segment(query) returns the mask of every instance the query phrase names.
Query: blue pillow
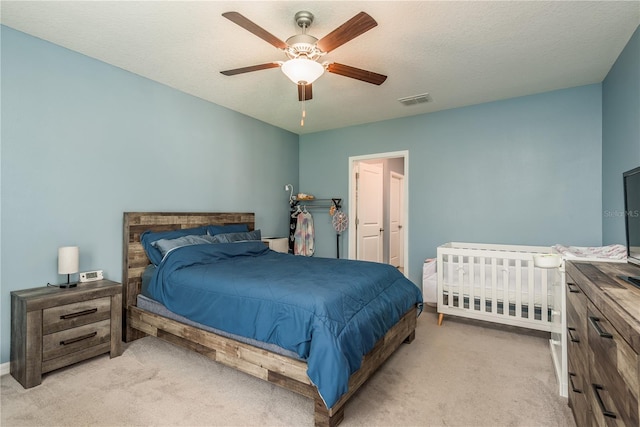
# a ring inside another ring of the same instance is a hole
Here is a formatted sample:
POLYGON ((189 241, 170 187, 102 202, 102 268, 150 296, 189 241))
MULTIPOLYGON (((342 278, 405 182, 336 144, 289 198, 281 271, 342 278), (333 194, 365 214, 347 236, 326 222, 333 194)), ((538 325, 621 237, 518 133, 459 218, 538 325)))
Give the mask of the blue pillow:
POLYGON ((175 230, 158 232, 146 231, 141 234, 140 239, 142 245, 150 261, 157 266, 161 261, 163 257, 161 253, 157 248, 153 246, 153 242, 163 239, 174 239, 189 235, 207 235, 207 226, 202 226, 200 227, 185 229, 179 229, 175 230))
POLYGON ((230 225, 211 225, 207 226, 207 234, 214 236, 218 234, 226 233, 245 232, 249 231, 247 224, 234 224, 230 225))
POLYGON ((215 236, 201 235, 189 235, 173 239, 162 239, 152 242, 152 245, 159 250, 163 258, 165 257, 167 253, 174 249, 185 246, 195 245, 202 244, 207 244, 216 243, 212 241, 215 236))
POLYGON ((247 232, 225 233, 217 234, 210 239, 214 243, 230 243, 242 241, 250 241, 261 240, 261 230, 253 230, 255 231, 247 232))

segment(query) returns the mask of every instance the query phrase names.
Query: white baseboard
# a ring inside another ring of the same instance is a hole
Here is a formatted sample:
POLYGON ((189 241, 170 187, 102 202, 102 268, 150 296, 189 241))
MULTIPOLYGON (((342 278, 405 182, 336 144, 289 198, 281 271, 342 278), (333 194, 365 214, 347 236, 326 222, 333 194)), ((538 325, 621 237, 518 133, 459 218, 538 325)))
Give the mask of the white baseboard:
POLYGON ((5 362, 7 363, 0 364, 0 376, 11 373, 10 372, 10 362, 5 362))

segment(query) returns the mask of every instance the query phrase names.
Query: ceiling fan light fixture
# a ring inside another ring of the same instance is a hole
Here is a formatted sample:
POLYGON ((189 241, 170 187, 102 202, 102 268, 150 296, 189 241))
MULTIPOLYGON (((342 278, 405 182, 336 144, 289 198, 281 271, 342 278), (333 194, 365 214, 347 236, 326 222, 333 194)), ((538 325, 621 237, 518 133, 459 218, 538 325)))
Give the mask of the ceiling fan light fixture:
POLYGON ((323 65, 315 61, 305 58, 293 58, 295 59, 290 59, 283 63, 281 67, 282 72, 295 84, 311 84, 323 74, 325 69, 323 65))

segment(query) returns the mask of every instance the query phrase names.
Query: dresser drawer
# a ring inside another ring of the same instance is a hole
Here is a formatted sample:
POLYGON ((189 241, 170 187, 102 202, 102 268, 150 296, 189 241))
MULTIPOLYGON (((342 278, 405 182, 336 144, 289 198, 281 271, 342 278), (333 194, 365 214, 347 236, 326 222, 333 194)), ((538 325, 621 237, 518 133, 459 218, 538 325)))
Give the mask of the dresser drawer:
POLYGON ((42 359, 44 361, 59 357, 105 343, 110 342, 111 325, 110 319, 106 319, 101 321, 57 332, 43 336, 42 359))
POLYGON ((580 372, 583 378, 588 371, 589 363, 588 357, 587 328, 586 322, 587 314, 587 299, 585 295, 578 286, 573 283, 567 274, 567 286, 566 293, 567 297, 566 312, 567 338, 567 354, 573 367, 574 373, 580 372))
POLYGON ((573 342, 569 339, 567 339, 567 354, 569 374, 569 388, 571 388, 571 381, 573 381, 577 389, 586 394, 589 368, 588 346, 585 335, 582 339, 580 342, 573 342), (572 373, 574 376, 570 377, 572 373))
POLYGON ((590 382, 588 386, 587 398, 592 411, 593 426, 617 426, 621 427, 638 426, 637 409, 637 401, 633 402, 632 397, 626 391, 622 391, 625 387, 619 376, 603 372, 602 365, 592 367, 590 374, 590 382))
POLYGON ((579 343, 584 343, 586 346, 587 338, 587 331, 585 318, 587 312, 586 308, 580 312, 571 304, 567 304, 566 311, 567 338, 568 342, 579 343))
POLYGON ((573 413, 576 424, 579 427, 587 426, 590 421, 589 406, 588 408, 586 388, 588 381, 586 377, 586 372, 581 366, 575 366, 570 353, 568 363, 568 401, 573 413))
POLYGON ((93 323, 110 318, 111 297, 104 297, 102 298, 92 299, 45 309, 43 311, 43 334, 49 334, 87 324, 93 323))
POLYGON ((588 327, 589 357, 591 366, 589 390, 589 398, 594 417, 598 425, 639 425, 638 402, 638 367, 639 359, 636 353, 595 306, 589 301, 588 306, 588 327))
POLYGON ((576 349, 575 347, 569 346, 568 351, 568 371, 569 389, 576 393, 582 394, 586 396, 588 377, 588 368, 587 370, 588 363, 583 361, 583 358, 581 354, 582 349, 576 349))
POLYGON ((567 326, 576 329, 578 334, 584 337, 586 336, 586 323, 587 301, 587 297, 581 289, 571 277, 568 273, 566 276, 566 288, 567 310, 571 310, 567 314, 567 326))

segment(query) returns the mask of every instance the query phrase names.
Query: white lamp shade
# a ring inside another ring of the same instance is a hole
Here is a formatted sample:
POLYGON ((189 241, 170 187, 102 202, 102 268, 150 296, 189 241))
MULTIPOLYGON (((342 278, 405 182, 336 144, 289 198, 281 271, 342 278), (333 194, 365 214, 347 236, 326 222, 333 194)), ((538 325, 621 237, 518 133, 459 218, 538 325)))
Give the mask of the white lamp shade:
POLYGON ((79 272, 79 248, 76 246, 69 246, 67 247, 60 247, 58 250, 58 274, 73 274, 79 272))
POLYGON ((324 73, 324 67, 318 62, 304 58, 298 58, 294 59, 291 59, 283 63, 281 67, 283 72, 293 83, 298 84, 304 83, 305 84, 311 84, 324 73))

